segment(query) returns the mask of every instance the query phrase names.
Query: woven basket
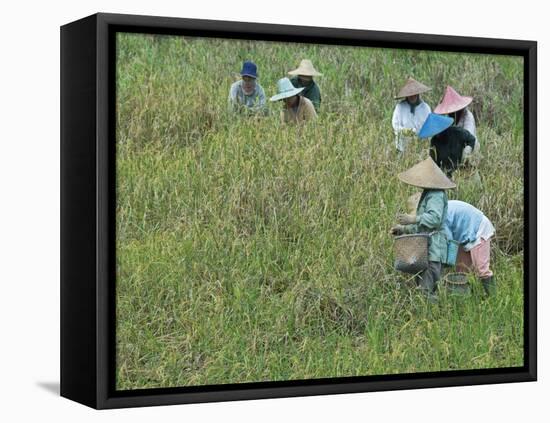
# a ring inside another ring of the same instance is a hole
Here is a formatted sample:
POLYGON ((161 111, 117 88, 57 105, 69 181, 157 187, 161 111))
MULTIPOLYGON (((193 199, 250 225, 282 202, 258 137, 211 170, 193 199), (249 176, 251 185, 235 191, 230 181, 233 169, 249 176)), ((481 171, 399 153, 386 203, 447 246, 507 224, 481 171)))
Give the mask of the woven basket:
POLYGON ((471 291, 470 286, 468 282, 467 275, 464 273, 456 272, 458 273, 449 273, 443 277, 444 283, 446 288, 449 293, 457 295, 469 295, 471 291))
POLYGON ((396 270, 407 273, 414 274, 425 270, 428 266, 428 246, 429 234, 410 234, 394 237, 394 266, 396 270))

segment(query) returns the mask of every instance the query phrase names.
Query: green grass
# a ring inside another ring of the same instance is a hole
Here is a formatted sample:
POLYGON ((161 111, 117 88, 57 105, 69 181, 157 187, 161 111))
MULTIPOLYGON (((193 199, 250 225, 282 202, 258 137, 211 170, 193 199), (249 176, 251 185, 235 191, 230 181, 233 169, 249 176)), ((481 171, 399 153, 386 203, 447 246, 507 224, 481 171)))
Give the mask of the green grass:
POLYGON ((123 34, 118 37, 117 86, 117 389, 130 389, 517 366, 523 365, 523 64, 520 58, 498 56, 186 38, 123 34), (398 181, 395 175, 427 156, 427 145, 418 142, 404 159, 396 160, 390 119, 395 103, 392 97, 409 74, 435 88, 423 97, 434 108, 447 83, 473 97, 483 158, 477 171, 463 170, 454 175, 458 188, 448 195, 475 204, 492 220, 497 230, 492 266, 498 282, 498 295, 484 301, 479 283, 472 278, 473 296, 464 300, 442 294, 437 305, 430 305, 412 288, 407 277, 393 270, 390 228, 413 190, 398 181), (255 59, 266 95, 273 95, 276 81, 307 56, 324 75, 318 79, 324 101, 318 122, 299 127, 279 123, 280 103, 270 104, 270 115, 257 119, 237 118, 227 113, 227 92, 244 59, 255 59))

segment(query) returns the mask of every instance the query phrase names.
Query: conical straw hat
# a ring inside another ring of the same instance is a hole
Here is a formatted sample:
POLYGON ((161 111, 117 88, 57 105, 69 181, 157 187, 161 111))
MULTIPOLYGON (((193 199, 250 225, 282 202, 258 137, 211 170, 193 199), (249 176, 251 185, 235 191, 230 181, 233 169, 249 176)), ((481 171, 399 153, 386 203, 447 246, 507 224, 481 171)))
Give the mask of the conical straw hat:
POLYGON ((417 135, 420 138, 426 138, 431 137, 440 133, 444 131, 452 125, 454 120, 450 117, 446 116, 442 116, 434 113, 430 113, 426 119, 417 135))
POLYGON ((455 188, 457 185, 450 180, 430 157, 425 160, 415 165, 406 171, 399 174, 398 177, 401 181, 414 186, 425 189, 448 189, 455 188))
POLYGON ((288 72, 289 75, 295 75, 316 76, 322 76, 322 73, 318 72, 313 66, 312 62, 307 59, 303 59, 300 63, 299 67, 296 69, 288 72))
POLYGON ((434 110, 434 113, 441 114, 446 114, 455 112, 464 108, 468 106, 472 102, 473 98, 468 96, 462 96, 455 90, 451 86, 447 86, 443 97, 441 101, 434 110))
POLYGON ((404 98, 410 96, 421 94, 431 90, 431 88, 421 83, 410 77, 409 77, 404 85, 399 92, 395 98, 396 99, 404 98))

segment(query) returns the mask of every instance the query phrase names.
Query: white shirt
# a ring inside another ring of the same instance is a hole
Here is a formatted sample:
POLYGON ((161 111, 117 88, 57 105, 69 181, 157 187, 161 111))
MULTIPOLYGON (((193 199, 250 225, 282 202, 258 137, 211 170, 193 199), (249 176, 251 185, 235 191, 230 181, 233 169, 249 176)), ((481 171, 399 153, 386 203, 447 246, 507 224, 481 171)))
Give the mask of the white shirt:
MULTIPOLYGON (((474 152, 476 155, 479 151, 480 145, 479 147, 479 142, 476 135, 476 128, 475 119, 472 112, 466 108, 463 113, 461 118, 456 124, 456 126, 461 127, 465 129, 471 133, 476 139, 474 146, 474 152)), ((465 154, 469 156, 470 151, 465 154)))
POLYGON ((400 132, 404 129, 411 129, 415 132, 419 132, 426 119, 431 112, 431 108, 423 101, 415 108, 415 114, 411 113, 409 104, 407 100, 403 100, 397 104, 394 110, 392 120, 392 124, 395 134, 395 138, 396 148, 400 151, 404 151, 407 144, 414 138, 412 137, 404 135, 400 132))
POLYGON ((466 108, 463 113, 461 119, 457 122, 456 126, 461 127, 467 130, 475 137, 476 137, 476 128, 475 119, 472 112, 466 108))
POLYGON ((464 251, 469 251, 481 243, 482 240, 487 240, 494 236, 495 230, 494 226, 486 216, 483 216, 478 229, 476 236, 476 240, 463 246, 464 251))

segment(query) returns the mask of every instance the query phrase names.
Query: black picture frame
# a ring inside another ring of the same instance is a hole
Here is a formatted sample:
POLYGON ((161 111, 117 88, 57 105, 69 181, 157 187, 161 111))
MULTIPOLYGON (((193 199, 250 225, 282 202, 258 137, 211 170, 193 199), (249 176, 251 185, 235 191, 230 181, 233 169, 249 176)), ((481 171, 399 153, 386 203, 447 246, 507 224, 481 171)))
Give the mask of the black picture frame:
POLYGON ((233 22, 98 13, 61 27, 61 396, 98 409, 297 396, 532 381, 537 378, 536 309, 536 257, 537 235, 536 230, 537 44, 533 41, 479 38, 233 22), (114 194, 114 145, 114 36, 118 31, 263 40, 413 49, 440 51, 514 55, 524 57, 525 198, 524 267, 524 367, 323 379, 300 381, 268 382, 176 388, 143 389, 132 391, 115 391, 114 386, 115 357, 114 310, 114 194))

